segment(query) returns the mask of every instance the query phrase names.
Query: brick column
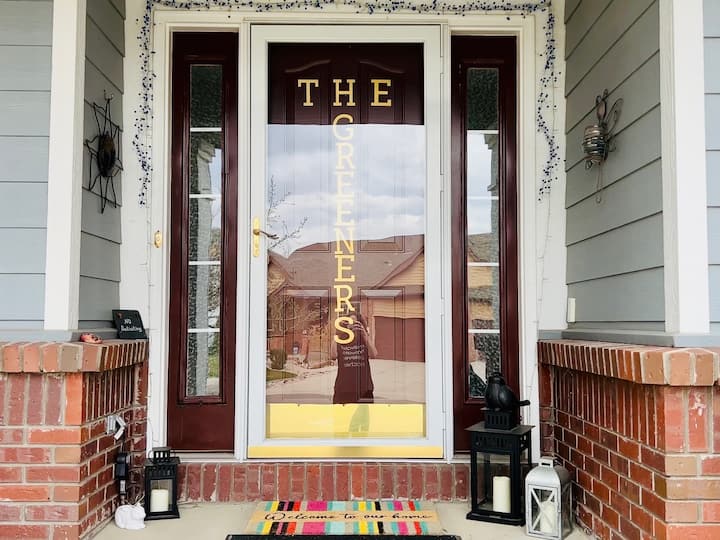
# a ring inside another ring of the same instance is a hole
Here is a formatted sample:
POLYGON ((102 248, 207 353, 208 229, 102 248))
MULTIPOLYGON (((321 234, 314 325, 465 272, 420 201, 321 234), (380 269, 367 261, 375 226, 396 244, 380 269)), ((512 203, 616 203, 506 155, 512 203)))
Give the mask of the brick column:
POLYGON ((715 350, 657 348, 590 342, 556 341, 539 343, 542 451, 555 454, 575 479, 574 492, 579 520, 602 539, 720 539, 720 389, 717 384, 720 367, 720 358, 715 350))
POLYGON ((114 474, 115 455, 122 449, 132 453, 136 480, 145 454, 147 376, 146 371, 147 341, 112 341, 99 345, 68 343, 18 343, 0 344, 0 479, 0 538, 49 538, 76 539, 86 536, 111 516, 118 500, 114 474), (105 433, 105 419, 108 414, 120 414, 127 423, 126 434, 120 442, 105 433))

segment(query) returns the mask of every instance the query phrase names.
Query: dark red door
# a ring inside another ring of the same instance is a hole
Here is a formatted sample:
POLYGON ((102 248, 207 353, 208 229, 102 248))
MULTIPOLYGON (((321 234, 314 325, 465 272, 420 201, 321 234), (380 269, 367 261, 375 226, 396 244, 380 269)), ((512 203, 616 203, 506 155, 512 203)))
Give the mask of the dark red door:
POLYGON ((513 389, 518 393, 518 284, 516 154, 516 41, 514 37, 453 37, 452 42, 452 169, 453 306, 454 405, 455 451, 468 451, 469 439, 465 428, 481 420, 487 376, 499 370, 513 389))
POLYGON ((423 124, 423 81, 422 46, 411 44, 335 44, 329 45, 307 44, 271 44, 269 50, 270 82, 269 118, 271 124, 311 124, 328 125, 340 113, 352 114, 354 124, 423 124))
POLYGON ((171 197, 168 421, 168 445, 179 450, 232 451, 234 444, 235 302, 236 294, 237 123, 237 33, 178 33, 173 38, 172 92, 172 138, 171 197))

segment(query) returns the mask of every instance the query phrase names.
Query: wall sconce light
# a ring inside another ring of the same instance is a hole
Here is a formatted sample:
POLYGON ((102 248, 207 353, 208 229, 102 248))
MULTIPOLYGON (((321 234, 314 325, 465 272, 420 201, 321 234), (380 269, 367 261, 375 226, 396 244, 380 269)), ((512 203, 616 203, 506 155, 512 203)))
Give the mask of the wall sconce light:
POLYGON ((594 165, 602 165, 607 158, 609 153, 615 150, 614 136, 613 132, 619 118, 623 102, 623 99, 617 99, 608 112, 607 104, 608 90, 606 89, 601 96, 596 96, 596 107, 595 107, 598 123, 586 127, 584 133, 582 145, 585 156, 585 165, 586 169, 590 169, 594 165))
POLYGON ((623 100, 619 99, 615 101, 608 111, 608 90, 605 89, 602 96, 597 95, 595 109, 598 122, 585 128, 582 146, 585 157, 585 168, 590 170, 595 164, 598 168, 598 174, 596 190, 596 202, 600 203, 602 199, 602 176, 601 167, 606 160, 609 153, 615 150, 614 130, 620 116, 623 100))

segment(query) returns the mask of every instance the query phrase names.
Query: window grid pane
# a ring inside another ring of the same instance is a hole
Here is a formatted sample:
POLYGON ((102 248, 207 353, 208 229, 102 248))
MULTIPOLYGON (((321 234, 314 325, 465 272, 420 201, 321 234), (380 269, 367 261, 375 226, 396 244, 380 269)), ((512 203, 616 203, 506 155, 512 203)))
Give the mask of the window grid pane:
POLYGON ((187 308, 187 357, 185 393, 187 397, 216 396, 220 394, 222 370, 221 359, 222 325, 221 316, 222 252, 223 232, 222 228, 223 153, 222 142, 224 138, 222 88, 222 65, 193 65, 191 69, 190 142, 188 199, 186 204, 188 229, 187 308))

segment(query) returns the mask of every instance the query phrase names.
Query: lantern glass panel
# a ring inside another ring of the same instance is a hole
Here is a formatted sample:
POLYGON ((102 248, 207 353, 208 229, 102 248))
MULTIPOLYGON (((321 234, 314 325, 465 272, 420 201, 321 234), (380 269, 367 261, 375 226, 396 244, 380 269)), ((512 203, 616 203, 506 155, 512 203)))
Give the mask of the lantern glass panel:
POLYGON ((573 529, 572 503, 571 499, 572 495, 571 484, 567 483, 563 488, 562 495, 562 514, 561 518, 562 522, 562 526, 563 538, 569 535, 573 529))
POLYGON ((150 513, 166 512, 171 509, 173 488, 173 480, 168 478, 166 479, 154 479, 150 481, 150 513))
POLYGON ((478 456, 477 492, 476 508, 488 511, 507 513, 511 513, 512 490, 511 483, 510 456, 485 453, 478 456))
POLYGON ((558 522, 558 508, 557 491, 552 489, 545 489, 537 487, 532 487, 531 492, 530 516, 529 517, 531 531, 545 534, 553 536, 557 536, 558 522))

